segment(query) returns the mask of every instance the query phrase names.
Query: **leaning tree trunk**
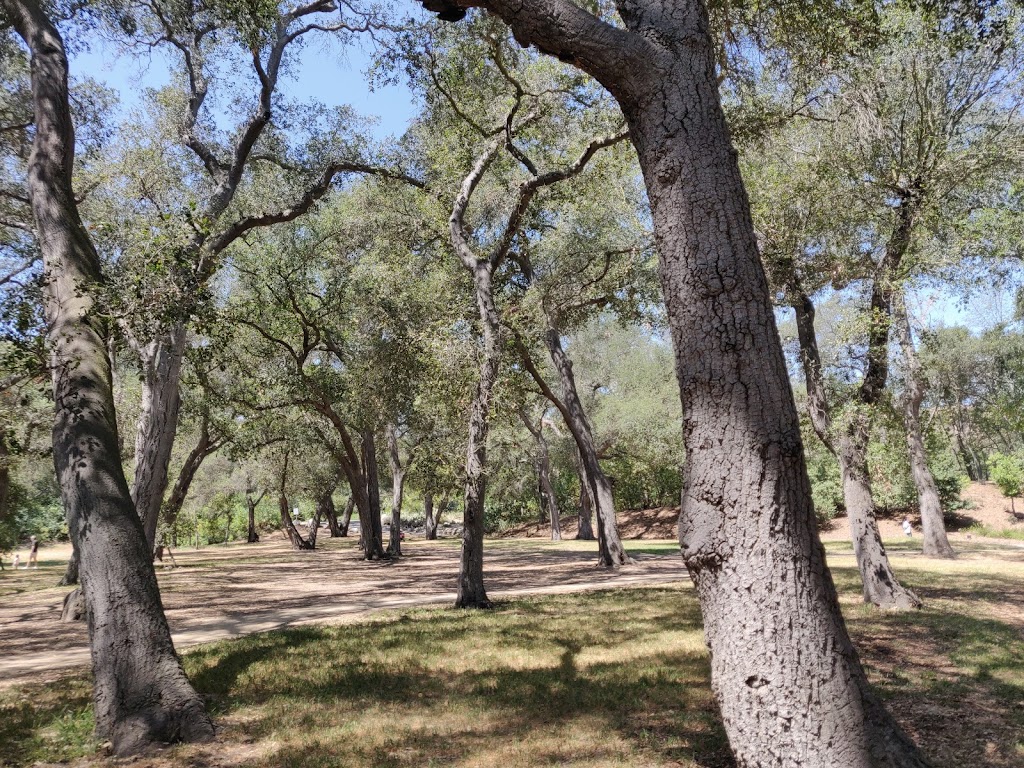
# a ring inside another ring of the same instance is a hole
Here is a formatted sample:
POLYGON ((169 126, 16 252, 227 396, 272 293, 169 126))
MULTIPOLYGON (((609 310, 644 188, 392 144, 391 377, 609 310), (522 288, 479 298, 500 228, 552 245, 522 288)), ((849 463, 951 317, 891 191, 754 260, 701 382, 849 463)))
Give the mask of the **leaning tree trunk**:
POLYGON ((392 502, 389 541, 387 551, 391 556, 401 556, 401 512, 403 500, 406 469, 402 466, 397 434, 394 426, 389 425, 387 431, 389 466, 392 477, 392 502))
POLYGON ((867 447, 870 428, 870 406, 863 403, 857 404, 849 415, 844 434, 834 436, 832 416, 824 380, 815 327, 815 310, 813 302, 799 286, 791 286, 797 293, 794 308, 807 394, 807 411, 816 434, 829 451, 837 457, 842 473, 844 499, 851 531, 851 537, 862 581, 862 590, 865 600, 881 608, 902 610, 920 607, 920 600, 898 582, 883 545, 877 523, 867 461, 867 447))
POLYGON ((883 609, 904 610, 919 608, 922 603, 914 593, 900 584, 893 571, 882 542, 874 511, 874 503, 867 462, 867 441, 868 431, 867 416, 855 413, 848 433, 838 443, 838 457, 842 474, 844 501, 849 521, 854 550, 863 585, 864 601, 883 609))
POLYGON ((474 283, 482 331, 482 346, 478 380, 470 411, 465 476, 464 516, 456 608, 488 608, 492 605, 486 594, 483 572, 483 551, 487 466, 487 444, 489 432, 492 392, 498 377, 500 358, 500 324, 492 293, 492 270, 489 263, 481 261, 474 270, 474 283))
POLYGON ((295 550, 308 550, 312 548, 299 532, 291 515, 290 504, 286 491, 290 454, 285 451, 278 490, 279 514, 282 528, 295 550))
MULTIPOLYGON (((487 8, 509 22, 520 44, 536 43, 544 51, 586 69, 611 91, 623 110, 646 182, 682 400, 686 459, 679 531, 683 558, 697 589, 711 658, 712 684, 737 764, 749 768, 925 766, 923 759, 873 694, 847 632, 816 528, 797 414, 741 175, 719 100, 715 50, 706 9, 699 0, 640 0, 623 5, 623 28, 605 24, 574 3, 557 0, 488 0, 487 8)), ((428 0, 454 19, 460 4, 428 0)))
POLYGON ((551 478, 552 471, 548 444, 543 434, 544 419, 542 415, 540 424, 535 427, 525 411, 520 411, 521 420, 533 437, 537 447, 537 452, 535 463, 538 481, 538 494, 541 522, 549 521, 551 541, 561 541, 560 519, 557 498, 551 478))
POLYGON ((285 532, 294 549, 301 550, 313 550, 313 547, 307 539, 303 538, 301 534, 298 530, 291 515, 288 498, 283 492, 279 494, 279 511, 282 528, 285 532))
POLYGON ((942 509, 937 485, 927 462, 927 455, 920 420, 920 407, 925 395, 925 383, 914 345, 904 297, 900 294, 894 302, 894 322, 904 361, 904 391, 900 401, 902 409, 912 477, 917 491, 923 534, 923 553, 929 556, 943 558, 954 558, 955 554, 946 534, 942 509))
POLYGON ((165 529, 173 528, 183 506, 195 477, 205 459, 216 451, 222 446, 224 441, 212 438, 209 431, 209 419, 204 415, 201 425, 200 435, 196 443, 183 463, 169 497, 162 507, 160 516, 165 529))
POLYGON ((591 488, 587 478, 585 470, 577 452, 574 457, 580 488, 580 495, 578 523, 576 540, 595 540, 593 529, 593 501, 591 488))
POLYGON ((327 494, 324 499, 323 513, 328 523, 330 536, 333 538, 345 536, 347 532, 343 532, 339 522, 336 508, 333 499, 333 488, 331 493, 327 494))
POLYGON ((554 323, 549 323, 545 336, 545 342, 554 366, 558 373, 561 387, 560 410, 575 440, 583 470, 582 476, 586 481, 597 520, 597 536, 599 547, 599 564, 614 567, 634 563, 625 551, 618 532, 611 484, 601 468, 593 433, 579 397, 571 362, 561 343, 560 335, 554 323))
POLYGON ((110 364, 103 334, 103 318, 92 297, 101 279, 100 260, 80 219, 71 186, 74 146, 73 127, 68 101, 68 63, 59 33, 34 0, 2 0, 0 6, 30 49, 35 133, 27 180, 44 267, 45 297, 54 397, 53 457, 70 533, 80 558, 80 574, 86 602, 94 683, 95 720, 98 737, 110 740, 116 755, 135 754, 158 742, 212 739, 214 729, 201 700, 188 681, 172 644, 144 531, 133 504, 120 459, 110 364))
POLYGON ((323 494, 320 498, 316 500, 316 520, 326 520, 333 539, 336 535, 334 531, 338 529, 338 512, 334 507, 334 487, 323 494))
POLYGON ((346 503, 339 526, 339 537, 347 537, 348 535, 351 519, 355 505, 355 498, 351 495, 346 503))
POLYGON ((180 323, 139 349, 142 371, 142 406, 137 428, 135 447, 135 475, 131 493, 138 513, 143 522, 148 545, 153 549, 165 491, 167 487, 169 466, 176 433, 180 406, 180 378, 187 337, 185 324, 180 323))

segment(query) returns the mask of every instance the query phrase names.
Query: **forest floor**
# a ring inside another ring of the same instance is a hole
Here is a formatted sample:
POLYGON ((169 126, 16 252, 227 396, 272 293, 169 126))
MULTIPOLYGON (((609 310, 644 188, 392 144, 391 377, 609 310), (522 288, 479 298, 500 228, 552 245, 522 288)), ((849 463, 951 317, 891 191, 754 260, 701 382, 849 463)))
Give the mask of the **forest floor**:
MULTIPOLYGON (((113 761, 93 739, 88 674, 78 668, 48 682, 19 682, 0 690, 0 765, 133 766, 139 768, 237 768, 338 766, 400 768, 434 765, 513 768, 542 765, 722 768, 732 765, 710 688, 698 606, 672 542, 634 542, 640 567, 594 577, 591 542, 489 542, 487 570, 493 596, 529 585, 571 591, 599 581, 614 588, 575 594, 502 596, 493 612, 464 612, 441 606, 396 606, 342 625, 308 624, 200 646, 182 654, 188 672, 219 726, 216 744, 172 747, 132 761, 113 761), (631 570, 674 582, 651 586, 626 586, 631 570)), ((896 539, 886 542, 900 578, 926 601, 923 609, 908 614, 881 613, 862 604, 853 555, 845 541, 825 544, 847 619, 873 685, 937 768, 1024 768, 1024 549, 1007 542, 962 541, 957 561, 924 559, 911 541, 896 539)), ((378 604, 416 594, 449 602, 453 545, 411 541, 408 558, 391 565, 358 563, 344 542, 331 542, 319 556, 303 558, 269 543, 246 555, 244 546, 203 549, 192 563, 161 576, 171 615, 208 601, 238 622, 276 605, 316 622, 319 607, 361 592, 378 604)), ((52 589, 10 591, 11 580, 0 579, 0 606, 22 601, 52 589)), ((30 614, 20 626, 26 638, 40 625, 30 614)), ((10 635, 0 638, 7 659, 10 635)))

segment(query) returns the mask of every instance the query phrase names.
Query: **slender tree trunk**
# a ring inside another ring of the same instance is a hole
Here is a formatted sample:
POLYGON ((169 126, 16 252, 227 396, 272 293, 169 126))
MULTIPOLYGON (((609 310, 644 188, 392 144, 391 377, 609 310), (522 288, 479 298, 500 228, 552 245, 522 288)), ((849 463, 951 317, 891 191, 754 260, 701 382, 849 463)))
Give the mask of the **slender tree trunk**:
POLYGON ((575 440, 597 521, 597 537, 599 545, 599 564, 614 567, 634 563, 623 547, 618 531, 611 484, 601 468, 593 433, 579 397, 572 368, 572 362, 564 350, 556 324, 550 321, 545 336, 545 342, 555 368, 558 372, 561 387, 560 410, 575 440))
POLYGON ((309 550, 313 549, 309 541, 302 537, 297 528, 291 515, 288 497, 282 493, 279 496, 279 510, 282 527, 289 539, 294 549, 301 550, 309 550))
POLYGON ((135 445, 135 476, 132 488, 132 498, 144 526, 148 545, 153 548, 165 491, 167 487, 170 460, 177 428, 180 405, 180 376, 187 338, 186 326, 180 323, 139 349, 142 372, 142 406, 138 424, 135 445))
POLYGON ((341 537, 345 535, 342 531, 338 518, 337 511, 333 499, 333 490, 325 498, 325 504, 323 512, 328 522, 330 535, 332 538, 337 537, 341 537))
POLYGON ((834 438, 831 411, 826 392, 814 323, 815 311, 813 301, 797 286, 793 286, 798 295, 794 307, 807 393, 807 408, 813 428, 821 441, 839 460, 842 473, 844 500, 851 530, 851 536, 862 581, 864 600, 881 608, 902 610, 920 607, 920 599, 899 583, 888 559, 877 524, 867 461, 867 450, 870 427, 870 406, 858 405, 851 413, 843 435, 834 438))
POLYGON ((586 475, 586 471, 577 453, 573 454, 580 485, 580 498, 578 524, 576 539, 581 540, 595 540, 592 523, 593 517, 593 497, 591 487, 586 475))
POLYGON ((6 428, 0 429, 0 523, 6 520, 10 512, 9 505, 11 481, 10 450, 7 441, 7 436, 3 433, 6 428))
POLYGON ((389 541, 387 551, 391 556, 401 556, 401 517, 406 469, 402 466, 396 429, 390 424, 387 428, 387 438, 389 461, 389 466, 392 478, 392 502, 389 541))
POLYGON ((53 377, 54 409, 53 456, 70 533, 79 554, 81 579, 86 602, 94 682, 95 723, 99 737, 110 740, 117 755, 135 754, 158 742, 212 739, 214 729, 201 700, 188 681, 172 644, 144 531, 134 507, 120 460, 110 364, 103 334, 103 320, 93 301, 94 290, 101 281, 100 261, 78 215, 71 184, 74 155, 73 126, 68 101, 67 60, 59 33, 34 0, 0 0, 0 5, 31 52, 35 134, 28 172, 28 188, 44 263, 45 302, 53 377))
POLYGON ((168 529, 173 528, 184 504, 193 481, 204 460, 215 452, 223 445, 223 441, 213 439, 210 434, 208 418, 204 416, 201 425, 200 434, 196 444, 184 461, 170 495, 162 507, 161 516, 163 525, 168 529))
POLYGON ((437 521, 435 517, 433 495, 429 490, 424 493, 425 534, 426 540, 437 540, 437 521))
POLYGON ((918 609, 922 603, 914 593, 900 584, 893 571, 882 542, 874 511, 873 495, 868 472, 867 453, 869 423, 867 415, 855 414, 847 435, 839 441, 838 456, 842 473, 844 500, 851 530, 852 542, 863 584, 864 601, 883 609, 894 610, 918 609))
POLYGON ((551 541, 561 541, 561 534, 559 513, 556 496, 551 478, 551 466, 549 448, 543 433, 544 420, 542 414, 540 424, 535 427, 526 412, 521 410, 520 414, 521 420, 533 437, 537 447, 537 454, 535 458, 535 466, 538 478, 538 496, 542 522, 546 520, 550 522, 550 529, 551 541))
POLYGON ((289 453, 285 452, 278 490, 279 514, 282 527, 295 550, 308 550, 312 549, 308 541, 302 537, 295 525, 291 512, 289 500, 286 492, 287 476, 289 465, 289 453))
POLYGON ((387 554, 383 546, 382 520, 375 436, 372 427, 362 430, 362 464, 365 487, 366 509, 360 508, 360 521, 361 537, 367 559, 379 559, 386 558, 387 554))
POLYGON ((481 261, 474 271, 474 283, 482 331, 482 346, 477 387, 472 401, 469 422, 465 476, 464 515, 457 598, 455 606, 461 608, 490 608, 492 604, 487 596, 484 584, 483 561, 484 519, 488 465, 487 443, 489 434, 492 391, 498 377, 500 360, 500 323, 492 292, 492 269, 489 263, 481 261))
POLYGON ((328 522, 331 538, 335 536, 335 532, 338 527, 337 515, 333 497, 334 487, 331 487, 320 496, 317 502, 316 511, 317 531, 321 520, 326 519, 328 522))
POLYGON ((259 497, 254 499, 252 495, 252 491, 247 491, 246 497, 248 524, 247 539, 247 543, 258 543, 260 539, 256 526, 255 512, 258 505, 267 491, 262 492, 259 497))
POLYGON ((345 506, 341 522, 339 526, 339 536, 347 538, 351 519, 355 503, 354 497, 351 494, 345 506))
POLYGON ((927 457, 920 420, 920 407, 925 395, 925 383, 914 345, 904 297, 901 293, 894 302, 894 322, 904 361, 904 391, 900 401, 903 413, 911 472, 918 497, 923 533, 923 553, 928 556, 943 558, 955 558, 955 553, 947 537, 937 484, 927 464, 927 457))

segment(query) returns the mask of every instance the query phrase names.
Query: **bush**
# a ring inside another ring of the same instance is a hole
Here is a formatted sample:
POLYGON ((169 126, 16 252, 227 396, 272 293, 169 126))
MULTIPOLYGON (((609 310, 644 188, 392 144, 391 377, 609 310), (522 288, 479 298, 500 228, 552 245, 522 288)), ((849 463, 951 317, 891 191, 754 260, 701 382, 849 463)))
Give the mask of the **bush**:
POLYGON ((995 452, 989 456, 988 462, 991 480, 996 484, 1002 494, 1010 499, 1012 508, 1015 512, 1014 498, 1024 494, 1024 453, 1020 452, 1009 454, 995 452))

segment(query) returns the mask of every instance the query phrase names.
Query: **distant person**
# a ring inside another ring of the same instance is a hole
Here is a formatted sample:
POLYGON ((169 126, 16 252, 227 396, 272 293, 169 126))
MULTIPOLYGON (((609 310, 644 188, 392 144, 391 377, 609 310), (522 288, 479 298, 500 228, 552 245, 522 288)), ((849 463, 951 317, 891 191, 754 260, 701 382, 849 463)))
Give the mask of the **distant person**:
POLYGON ((20 562, 20 553, 15 553, 13 557, 12 563, 12 567, 15 571, 19 568, 20 562))
POLYGON ((30 551, 28 561, 25 567, 27 569, 31 567, 38 570, 38 554, 39 542, 35 536, 30 536, 30 551))
POLYGON ((902 523, 903 531, 907 537, 912 537, 913 531, 912 525, 910 521, 909 517, 905 517, 902 523))

